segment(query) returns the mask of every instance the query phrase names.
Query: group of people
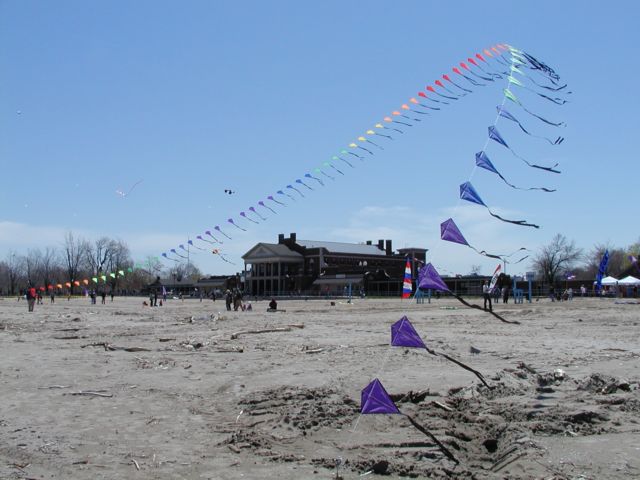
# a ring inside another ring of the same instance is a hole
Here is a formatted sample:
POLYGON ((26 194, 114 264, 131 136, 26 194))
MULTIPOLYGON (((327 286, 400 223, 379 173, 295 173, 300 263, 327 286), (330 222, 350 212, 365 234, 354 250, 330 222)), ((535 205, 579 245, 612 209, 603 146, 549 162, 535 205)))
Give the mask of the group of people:
POLYGON ((225 300, 227 312, 231 310, 233 304, 233 310, 236 311, 240 310, 245 311, 247 307, 242 303, 243 296, 242 292, 238 289, 231 290, 227 289, 225 293, 225 300))

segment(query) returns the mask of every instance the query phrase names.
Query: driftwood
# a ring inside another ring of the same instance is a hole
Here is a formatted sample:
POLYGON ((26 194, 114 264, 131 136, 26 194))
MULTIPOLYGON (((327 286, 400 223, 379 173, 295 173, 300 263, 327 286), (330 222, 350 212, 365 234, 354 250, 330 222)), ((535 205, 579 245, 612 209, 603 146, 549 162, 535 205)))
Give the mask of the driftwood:
POLYGON ((55 337, 54 335, 53 339, 62 340, 73 340, 82 338, 86 338, 87 337, 73 336, 69 336, 55 337))
POLYGON ((294 328, 298 328, 300 329, 304 328, 304 324, 289 324, 289 325, 264 329, 254 330, 246 330, 233 333, 230 338, 233 339, 237 339, 240 335, 253 334, 257 334, 277 332, 286 332, 290 331, 294 328))
POLYGON ((319 353, 325 350, 322 348, 318 348, 316 349, 310 349, 303 351, 307 354, 312 354, 319 353))
POLYGON ((151 349, 140 347, 121 347, 110 344, 106 342, 100 342, 96 343, 82 345, 81 348, 90 347, 96 347, 101 346, 107 351, 113 351, 120 350, 130 352, 151 351, 151 349))
POLYGON ((93 396, 106 397, 110 398, 114 396, 112 394, 102 393, 105 391, 79 391, 77 392, 71 392, 67 394, 70 395, 76 395, 93 396))
POLYGON ((53 385, 49 386, 43 387, 38 387, 38 389, 58 389, 69 388, 72 386, 68 385, 53 385))
POLYGON ((432 404, 436 406, 449 412, 453 411, 453 408, 450 407, 443 403, 437 401, 433 401, 432 404))

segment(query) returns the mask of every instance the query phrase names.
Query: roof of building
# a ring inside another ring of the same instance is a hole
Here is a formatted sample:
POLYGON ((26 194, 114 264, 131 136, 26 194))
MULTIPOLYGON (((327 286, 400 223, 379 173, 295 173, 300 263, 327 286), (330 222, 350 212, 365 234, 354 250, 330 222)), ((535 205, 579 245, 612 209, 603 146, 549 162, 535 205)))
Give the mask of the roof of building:
POLYGON ((323 248, 329 252, 334 253, 359 254, 360 255, 373 255, 382 256, 386 255, 385 251, 378 248, 377 245, 357 244, 338 242, 323 241, 303 240, 297 240, 296 243, 301 246, 308 248, 323 248))
POLYGON ((257 244, 250 250, 241 257, 244 259, 261 259, 265 261, 276 258, 298 261, 302 261, 303 257, 300 253, 290 249, 286 244, 280 244, 264 243, 262 242, 257 244))

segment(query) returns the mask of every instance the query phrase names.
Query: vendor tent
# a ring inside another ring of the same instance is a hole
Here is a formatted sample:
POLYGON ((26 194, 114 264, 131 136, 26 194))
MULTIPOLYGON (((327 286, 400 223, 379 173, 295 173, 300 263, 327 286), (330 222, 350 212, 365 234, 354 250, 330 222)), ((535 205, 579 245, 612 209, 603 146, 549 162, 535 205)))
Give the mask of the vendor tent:
MULTIPOLYGON (((619 281, 619 280, 611 276, 606 276, 608 277, 604 277, 601 282, 601 285, 605 286, 609 286, 616 285, 619 281)), ((595 284, 598 282, 594 281, 593 283, 595 284)))
POLYGON ((637 278, 630 275, 618 281, 618 284, 627 286, 640 285, 640 279, 637 278))

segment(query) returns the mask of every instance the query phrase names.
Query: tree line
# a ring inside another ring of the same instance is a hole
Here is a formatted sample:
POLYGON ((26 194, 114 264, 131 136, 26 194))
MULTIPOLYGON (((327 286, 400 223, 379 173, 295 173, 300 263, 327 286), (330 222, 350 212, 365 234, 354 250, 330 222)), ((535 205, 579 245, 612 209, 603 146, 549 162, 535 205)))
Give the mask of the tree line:
POLYGON ((543 246, 533 257, 531 264, 539 279, 543 280, 546 284, 552 285, 559 280, 564 280, 570 275, 579 280, 595 280, 604 253, 608 250, 609 254, 609 261, 605 274, 619 278, 623 275, 629 275, 640 276, 640 271, 634 269, 629 256, 637 257, 640 250, 640 240, 625 247, 617 247, 613 245, 602 243, 596 244, 587 252, 576 246, 575 241, 567 239, 563 234, 556 234, 549 244, 543 246))
POLYGON ((196 279, 202 275, 196 266, 178 264, 166 270, 158 258, 149 256, 140 262, 135 263, 128 246, 123 240, 103 236, 92 241, 76 236, 71 232, 67 232, 60 246, 30 249, 23 255, 11 250, 0 263, 0 295, 15 295, 24 290, 28 283, 46 288, 51 285, 71 283, 70 294, 79 288, 72 282, 89 279, 91 284, 86 288, 101 289, 116 293, 124 291, 135 292, 139 291, 159 277, 170 277, 179 281, 185 278, 196 279), (107 275, 107 280, 96 283, 90 279, 107 275), (124 276, 115 274, 115 279, 108 273, 125 272, 124 276))

